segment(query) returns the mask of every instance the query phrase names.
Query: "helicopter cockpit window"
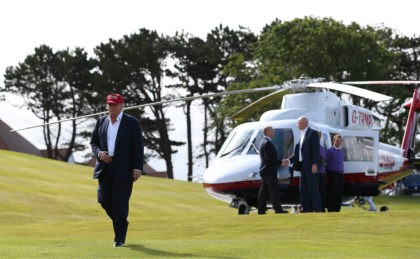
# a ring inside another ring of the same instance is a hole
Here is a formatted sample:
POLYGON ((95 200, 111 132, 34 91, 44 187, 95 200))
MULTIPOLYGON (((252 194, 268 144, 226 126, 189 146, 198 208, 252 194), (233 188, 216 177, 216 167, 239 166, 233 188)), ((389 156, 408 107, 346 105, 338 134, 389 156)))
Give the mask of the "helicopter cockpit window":
MULTIPOLYGON (((294 145, 293 133, 292 129, 274 129, 275 131, 275 135, 272 141, 273 141, 274 144, 278 152, 279 159, 287 158, 291 156, 293 152, 293 143, 294 145)), ((252 143, 250 148, 247 153, 248 154, 257 154, 259 153, 258 149, 261 141, 263 137, 263 132, 264 131, 260 130, 255 138, 252 143)))
POLYGON ((241 132, 236 132, 231 139, 226 147, 223 151, 221 157, 223 157, 228 155, 233 156, 241 154, 245 147, 249 141, 251 136, 254 131, 255 130, 249 130, 241 132))
POLYGON ((369 137, 349 136, 344 136, 343 138, 342 147, 344 151, 345 155, 345 161, 373 161, 373 154, 374 148, 373 144, 374 142, 373 138, 369 137))

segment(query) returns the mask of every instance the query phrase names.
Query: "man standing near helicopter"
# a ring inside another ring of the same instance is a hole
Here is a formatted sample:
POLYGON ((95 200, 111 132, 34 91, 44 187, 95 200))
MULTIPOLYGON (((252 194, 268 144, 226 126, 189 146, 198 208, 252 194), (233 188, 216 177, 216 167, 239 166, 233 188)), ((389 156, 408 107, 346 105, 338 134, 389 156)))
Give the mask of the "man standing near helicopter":
POLYGON ((302 207, 302 212, 321 212, 321 199, 318 184, 318 165, 320 158, 320 153, 319 149, 320 145, 319 138, 317 131, 313 130, 308 126, 310 121, 305 117, 303 116, 298 118, 297 122, 297 126, 301 133, 300 141, 295 147, 294 156, 285 161, 285 164, 293 163, 293 169, 301 172, 300 183, 300 199, 302 207))
POLYGON ((258 199, 258 214, 266 214, 267 206, 267 197, 269 194, 271 198, 271 202, 276 213, 286 213, 286 211, 283 211, 282 206, 280 202, 280 197, 278 181, 277 174, 277 169, 282 163, 278 158, 277 151, 271 139, 275 136, 275 130, 270 126, 268 126, 263 129, 264 137, 259 146, 259 152, 261 161, 260 166, 261 186, 259 190, 258 199))
POLYGON ((327 150, 326 154, 327 172, 328 180, 329 184, 328 193, 328 207, 327 205, 328 212, 340 212, 343 194, 344 182, 344 174, 343 176, 344 168, 344 159, 345 157, 344 152, 341 147, 342 139, 342 135, 336 134, 333 138, 333 146, 327 150))

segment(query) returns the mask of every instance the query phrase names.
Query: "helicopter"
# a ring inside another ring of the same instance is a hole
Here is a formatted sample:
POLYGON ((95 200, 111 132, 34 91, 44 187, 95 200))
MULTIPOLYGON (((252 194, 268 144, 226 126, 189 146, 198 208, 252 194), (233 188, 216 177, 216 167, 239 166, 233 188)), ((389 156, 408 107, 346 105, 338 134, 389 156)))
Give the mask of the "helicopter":
MULTIPOLYGON (((356 197, 367 196, 378 196, 381 190, 390 187, 393 183, 411 173, 417 161, 413 156, 413 144, 416 128, 417 112, 420 108, 419 89, 414 89, 412 100, 403 106, 410 109, 401 148, 379 142, 380 118, 371 111, 361 107, 345 103, 335 94, 329 90, 339 91, 369 99, 378 102, 391 100, 392 97, 353 86, 360 84, 418 84, 420 81, 386 81, 346 82, 342 83, 326 82, 322 79, 307 79, 303 78, 285 82, 279 90, 264 97, 249 105, 232 116, 233 119, 240 120, 245 118, 256 109, 281 98, 281 109, 265 111, 258 121, 242 123, 232 130, 213 161, 203 174, 203 185, 208 194, 217 199, 229 203, 231 207, 237 209, 239 214, 247 214, 257 206, 258 192, 260 185, 259 165, 260 161, 258 147, 263 135, 263 129, 267 126, 272 126, 276 133, 272 140, 277 149, 284 152, 278 156, 279 160, 288 158, 293 154, 293 150, 300 138, 300 133, 296 125, 297 118, 304 115, 309 121, 309 127, 321 133, 320 142, 326 148, 332 147, 332 136, 339 133, 343 138, 342 147, 345 153, 344 170, 344 196, 343 203, 354 201, 356 197)), ((281 203, 286 207, 298 208, 299 200, 299 189, 300 171, 294 171, 289 167, 279 167, 277 173, 281 197, 281 203)))
MULTIPOLYGON (((274 142, 277 150, 284 150, 279 159, 287 158, 292 155, 296 143, 299 139, 300 133, 296 125, 297 117, 304 116, 309 119, 309 126, 321 133, 322 144, 326 148, 332 147, 332 136, 339 133, 343 138, 342 147, 345 151, 344 172, 344 202, 354 200, 358 197, 379 195, 380 191, 391 186, 398 180, 410 174, 419 161, 415 159, 413 149, 417 123, 417 112, 420 108, 420 88, 415 88, 412 99, 403 106, 410 109, 401 148, 379 142, 380 118, 368 109, 346 103, 330 90, 337 91, 369 99, 377 102, 390 101, 392 97, 364 89, 352 85, 398 85, 419 85, 420 81, 382 81, 328 82, 323 78, 298 78, 275 86, 219 92, 205 95, 191 96, 126 107, 124 111, 156 105, 162 105, 177 102, 243 93, 252 93, 276 90, 244 108, 231 117, 235 120, 243 120, 256 109, 281 99, 280 109, 265 111, 258 121, 242 123, 232 130, 214 159, 201 177, 203 186, 209 195, 219 200, 226 202, 240 214, 249 214, 251 210, 257 206, 258 191, 260 187, 258 144, 263 137, 262 129, 267 126, 272 126, 275 131, 274 142)), ((299 204, 299 186, 300 172, 280 167, 277 171, 282 205, 297 208, 299 204)), ((13 132, 58 123, 106 114, 108 112, 101 112, 12 130, 13 132)))

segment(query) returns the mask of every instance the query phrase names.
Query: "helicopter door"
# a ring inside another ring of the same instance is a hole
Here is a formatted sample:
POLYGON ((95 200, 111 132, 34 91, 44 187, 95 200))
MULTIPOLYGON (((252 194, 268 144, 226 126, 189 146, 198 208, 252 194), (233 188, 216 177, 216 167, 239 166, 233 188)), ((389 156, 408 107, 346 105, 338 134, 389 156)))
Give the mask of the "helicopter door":
MULTIPOLYGON (((283 159, 288 158, 293 155, 294 141, 293 134, 293 130, 290 128, 274 128, 275 134, 272 140, 276 148, 279 160, 283 159)), ((281 189, 285 189, 289 186, 291 178, 291 173, 290 175, 289 167, 284 168, 279 166, 278 171, 278 176, 280 187, 281 189)), ((248 151, 247 154, 259 154, 259 146, 261 141, 263 137, 263 131, 259 130, 248 151)))

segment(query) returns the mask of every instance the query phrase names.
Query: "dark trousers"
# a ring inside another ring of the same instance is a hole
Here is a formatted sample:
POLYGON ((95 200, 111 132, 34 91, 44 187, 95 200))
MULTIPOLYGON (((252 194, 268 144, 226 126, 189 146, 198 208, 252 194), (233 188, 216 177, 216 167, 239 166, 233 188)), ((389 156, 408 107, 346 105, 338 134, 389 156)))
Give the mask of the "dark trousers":
POLYGON ((301 174, 300 183, 300 194, 301 198, 302 212, 321 212, 321 199, 318 186, 319 186, 318 179, 318 173, 312 173, 311 169, 307 170, 302 170, 301 174))
POLYGON ((276 173, 264 172, 266 173, 261 174, 261 186, 259 190, 258 199, 258 214, 265 214, 267 209, 267 199, 268 195, 270 195, 270 199, 272 204, 275 211, 275 213, 279 213, 283 212, 280 200, 279 186, 278 182, 277 175, 276 173))
POLYGON ((344 177, 343 173, 334 171, 327 170, 328 184, 329 182, 328 187, 327 206, 328 212, 339 212, 341 208, 343 194, 344 184, 344 177))
POLYGON ((120 182, 116 181, 110 169, 106 171, 102 172, 98 179, 98 201, 112 221, 115 236, 114 237, 114 242, 120 242, 125 243, 128 225, 127 219, 129 210, 129 200, 131 195, 133 183, 131 182, 120 182))
POLYGON ((319 173, 318 176, 319 185, 318 185, 321 201, 321 211, 325 212, 327 206, 326 195, 326 173, 319 173))

